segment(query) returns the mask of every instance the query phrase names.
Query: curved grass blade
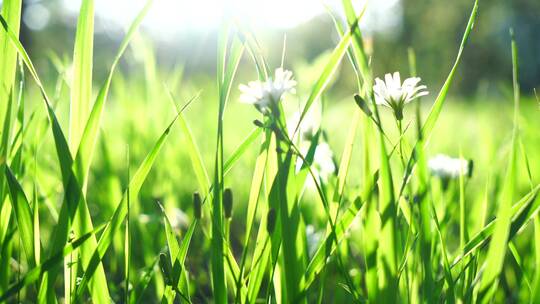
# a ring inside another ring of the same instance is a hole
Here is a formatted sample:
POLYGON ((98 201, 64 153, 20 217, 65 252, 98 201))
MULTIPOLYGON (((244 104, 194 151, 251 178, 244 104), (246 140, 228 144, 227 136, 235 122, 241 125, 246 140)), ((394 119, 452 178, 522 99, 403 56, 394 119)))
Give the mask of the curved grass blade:
POLYGON ((441 89, 438 94, 425 122, 422 127, 422 133, 424 137, 424 146, 420 146, 418 140, 415 144, 409 158, 401 185, 398 200, 400 199, 403 193, 414 168, 416 161, 415 154, 417 149, 425 148, 428 144, 434 127, 439 117, 446 99, 447 95, 452 84, 458 67, 460 65, 465 47, 467 44, 478 14, 478 0, 475 0, 467 25, 464 32, 457 56, 451 69, 441 89))
POLYGON ((86 242, 91 236, 96 234, 103 230, 107 226, 104 223, 91 232, 84 235, 70 243, 69 243, 60 251, 54 254, 41 264, 37 266, 32 268, 21 280, 10 287, 5 293, 0 296, 0 302, 3 302, 13 296, 23 288, 35 282, 39 279, 41 275, 47 272, 56 267, 63 262, 63 258, 72 252, 86 242))
POLYGON ((84 188, 86 188, 88 173, 93 156, 98 133, 104 107, 108 98, 108 94, 114 73, 119 62, 126 49, 152 5, 153 0, 148 0, 143 8, 136 17, 130 26, 124 38, 121 43, 110 69, 106 80, 99 92, 86 123, 79 147, 75 159, 75 170, 82 183, 84 188))
POLYGON ((182 278, 186 278, 185 273, 183 262, 178 259, 181 257, 186 257, 181 255, 181 248, 177 240, 173 229, 169 219, 166 214, 163 206, 158 202, 158 204, 162 212, 164 220, 167 245, 169 250, 170 262, 172 266, 171 272, 172 280, 171 285, 174 291, 178 290, 180 294, 182 294, 187 297, 189 302, 189 290, 186 290, 188 283, 187 281, 181 281, 182 278))
MULTIPOLYGON (((530 220, 535 217, 540 209, 540 201, 536 200, 540 189, 540 185, 538 185, 528 192, 524 197, 514 204, 512 206, 510 213, 512 219, 512 223, 508 239, 512 239, 525 225, 530 220)), ((464 258, 472 254, 477 249, 485 245, 493 234, 495 225, 499 220, 496 218, 486 225, 483 229, 470 239, 470 241, 464 246, 462 255, 458 256, 454 261, 451 266, 453 268, 462 262, 464 258)))
POLYGON ((21 186, 13 174, 8 165, 5 165, 5 174, 10 194, 12 206, 16 217, 17 223, 20 233, 20 235, 27 258, 28 264, 31 268, 38 264, 39 258, 37 254, 39 249, 35 248, 33 214, 26 196, 21 186))
MULTIPOLYGON (((93 275, 110 245, 116 232, 120 229, 121 225, 127 214, 127 209, 128 193, 125 191, 123 196, 108 224, 104 231, 100 237, 96 248, 88 265, 83 265, 84 273, 81 282, 76 290, 75 301, 81 296, 89 280, 93 275)), ((129 185, 129 201, 135 201, 138 194, 160 151, 167 139, 171 129, 179 116, 180 112, 173 119, 154 145, 152 149, 140 165, 134 175, 131 179, 129 185)))
MULTIPOLYGON (((329 233, 324 239, 311 260, 305 272, 303 281, 305 281, 304 287, 307 289, 315 280, 317 275, 323 269, 327 262, 327 258, 332 254, 335 249, 334 245, 335 243, 334 237, 336 238, 338 243, 341 243, 345 236, 346 232, 355 218, 360 214, 365 206, 360 200, 356 200, 355 203, 348 207, 336 224, 336 233, 329 233)), ((371 182, 370 192, 366 194, 366 198, 370 198, 373 193, 377 184, 378 174, 375 174, 371 182)))
POLYGON ((298 131, 302 121, 307 113, 309 109, 315 100, 320 97, 323 92, 326 88, 338 67, 341 60, 346 53, 351 40, 352 35, 351 32, 355 30, 358 25, 359 19, 357 18, 355 22, 351 26, 349 30, 342 36, 340 41, 333 51, 327 63, 317 81, 313 87, 301 113, 299 120, 294 130, 295 130, 292 136, 293 139, 298 131))
MULTIPOLYGON (((191 160, 192 167, 195 173, 196 177, 201 192, 206 198, 206 196, 210 190, 210 182, 207 170, 204 164, 202 156, 189 126, 185 119, 184 115, 180 114, 179 119, 179 125, 182 132, 186 138, 186 141, 188 154, 191 160)), ((177 108, 177 112, 180 112, 175 102, 175 99, 171 91, 167 89, 167 95, 170 100, 175 106, 177 108)))
MULTIPOLYGON (((81 192, 86 193, 89 171, 95 149, 104 107, 107 100, 109 90, 114 72, 119 61, 138 28, 151 6, 153 1, 149 0, 133 21, 128 30, 126 35, 121 43, 110 69, 107 79, 99 92, 83 132, 75 159, 73 163, 72 173, 75 174, 75 178, 80 182, 81 192)), ((77 235, 82 235, 93 230, 92 220, 86 203, 79 203, 78 208, 78 216, 74 226, 77 235)), ((92 297, 97 301, 105 301, 109 298, 109 294, 101 294, 103 290, 107 290, 106 279, 105 273, 101 263, 97 271, 96 276, 91 282, 92 297)), ((83 266, 88 264, 97 246, 97 240, 95 236, 92 236, 90 241, 84 244, 80 250, 80 255, 83 266)))
POLYGON ((138 283, 135 287, 130 298, 130 304, 135 304, 141 302, 143 298, 142 296, 149 284, 156 271, 159 260, 159 254, 154 260, 144 271, 141 275, 138 283))
POLYGON ((226 175, 232 168, 232 167, 240 158, 255 141, 259 136, 263 133, 261 128, 254 128, 244 140, 234 151, 229 157, 224 164, 224 174, 226 175))
POLYGON ((475 0, 462 40, 454 63, 446 80, 438 94, 436 99, 422 128, 422 133, 428 142, 436 122, 440 114, 450 87, 453 82, 457 69, 461 61, 465 47, 469 40, 470 35, 476 20, 478 11, 478 0, 475 0))
MULTIPOLYGON (((10 36, 12 42, 18 50, 22 58, 39 87, 45 102, 53 131, 63 177, 64 185, 67 195, 73 195, 71 201, 78 204, 67 209, 72 210, 68 213, 73 214, 75 206, 82 206, 80 212, 83 217, 82 223, 86 223, 87 229, 82 229, 83 233, 92 229, 91 221, 87 207, 82 192, 80 185, 74 176, 82 179, 86 185, 86 180, 98 130, 102 110, 108 91, 114 70, 121 56, 125 50, 132 36, 138 27, 149 8, 151 1, 149 1, 135 20, 130 28, 126 37, 122 43, 119 52, 116 57, 107 80, 98 97, 93 109, 82 139, 81 146, 81 150, 77 155, 75 166, 75 172, 80 173, 76 175, 72 171, 73 161, 70 152, 54 113, 50 105, 49 99, 38 77, 34 67, 24 49, 7 25, 4 19, 0 19, 5 30, 10 36), (78 201, 83 199, 83 203, 78 201)), ((105 290, 107 290, 106 286, 96 286, 94 295, 101 294, 100 299, 108 301, 109 297, 105 290)), ((99 272, 100 280, 95 280, 98 282, 106 282, 102 266, 100 266, 99 272)), ((65 243, 65 238, 60 235, 54 247, 60 246, 65 243)), ((68 231, 67 224, 62 224, 57 226, 61 230, 68 231)), ((61 234, 67 237, 67 232, 61 234)))
POLYGON ((239 37, 244 43, 255 64, 258 74, 259 80, 267 80, 269 76, 269 69, 268 64, 264 57, 263 53, 262 53, 260 45, 252 31, 248 30, 245 30, 241 28, 239 33, 239 37))
MULTIPOLYGON (((52 241, 49 252, 52 254, 55 248, 63 247, 66 244, 72 221, 79 205, 86 206, 86 202, 79 183, 72 171, 73 160, 69 148, 68 144, 52 107, 48 96, 27 53, 4 19, 0 15, 0 22, 11 40, 40 90, 47 112, 48 117, 53 135, 58 158, 62 174, 62 180, 65 192, 64 202, 59 217, 60 221, 55 227, 52 236, 52 241)), ((41 301, 54 301, 53 287, 58 270, 53 270, 43 276, 38 298, 41 301)), ((93 289, 93 295, 104 301, 109 301, 108 290, 105 285, 100 285, 99 288, 93 289)), ((101 279, 96 282, 106 282, 103 269, 100 263, 100 268, 98 273, 101 279)))

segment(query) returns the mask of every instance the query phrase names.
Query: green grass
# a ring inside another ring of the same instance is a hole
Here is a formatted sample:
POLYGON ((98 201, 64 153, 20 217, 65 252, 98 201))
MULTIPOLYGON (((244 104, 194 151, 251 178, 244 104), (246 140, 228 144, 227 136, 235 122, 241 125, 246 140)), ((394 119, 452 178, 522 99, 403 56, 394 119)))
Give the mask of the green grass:
MULTIPOLYGON (((374 303, 491 302, 536 302, 540 294, 540 232, 539 209, 540 136, 537 130, 538 104, 532 92, 520 92, 517 46, 512 34, 510 44, 514 94, 493 102, 481 97, 462 99, 452 96, 452 84, 458 76, 461 59, 474 39, 474 24, 483 3, 472 3, 461 43, 456 48, 457 55, 441 88, 428 88, 432 94, 405 107, 405 118, 398 124, 390 109, 374 105, 372 60, 365 50, 360 24, 364 11, 355 11, 350 0, 342 0, 347 25, 335 19, 334 27, 340 38, 332 51, 311 63, 293 62, 285 66, 299 83, 296 96, 288 96, 266 116, 239 101, 238 84, 252 78, 264 81, 273 76, 272 60, 286 57, 286 50, 272 48, 270 55, 254 33, 229 20, 224 20, 219 34, 216 74, 208 78, 184 76, 181 65, 169 71, 157 65, 152 45, 137 31, 153 1, 149 1, 129 27, 112 60, 105 79, 93 79, 93 1, 83 1, 75 35, 72 79, 67 81, 62 61, 52 55, 58 73, 42 74, 18 39, 21 2, 4 0, 0 22, 1 123, 0 172, 0 303, 25 302, 214 303, 329 303, 370 302, 374 303), (438 152, 474 160, 473 174, 443 181, 430 172, 429 159, 438 152), (312 110, 322 111, 322 122, 303 146, 286 128, 296 131, 312 110), (318 174, 317 152, 322 142, 330 144, 336 170, 326 178, 318 174), (135 66, 142 76, 130 76, 118 67, 125 53, 142 54, 143 62, 135 66), (346 74, 356 79, 357 88, 346 88, 333 81, 346 74), (287 118, 299 110, 299 123, 287 126, 287 118)), ((410 57, 410 73, 421 75, 413 49, 402 51, 410 57)))

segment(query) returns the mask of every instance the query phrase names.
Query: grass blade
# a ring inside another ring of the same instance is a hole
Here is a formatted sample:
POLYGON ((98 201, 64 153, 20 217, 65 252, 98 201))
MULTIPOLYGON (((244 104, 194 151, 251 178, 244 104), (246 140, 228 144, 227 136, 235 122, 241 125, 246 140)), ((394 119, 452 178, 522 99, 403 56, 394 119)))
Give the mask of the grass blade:
POLYGON ((35 282, 39 279, 41 275, 47 272, 56 267, 62 263, 64 258, 87 241, 91 236, 96 234, 103 230, 107 226, 104 224, 98 227, 93 231, 84 235, 70 243, 69 243, 60 251, 54 254, 41 264, 33 268, 18 282, 12 285, 5 293, 0 296, 0 302, 3 302, 13 296, 23 288, 35 282))
POLYGON ((20 235, 27 258, 28 264, 31 268, 35 267, 39 262, 38 250, 35 246, 34 237, 34 222, 32 210, 30 208, 29 202, 21 186, 13 174, 10 168, 6 164, 5 169, 5 174, 10 193, 11 201, 16 218, 18 227, 20 232, 20 235))
POLYGON ((495 290, 498 283, 498 277, 502 269, 506 252, 511 223, 511 207, 510 203, 514 196, 516 184, 516 173, 518 143, 519 121, 519 91, 518 70, 517 47, 514 38, 513 32, 511 30, 511 41, 513 75, 514 99, 514 117, 511 149, 509 157, 506 175, 500 199, 497 215, 498 222, 495 224, 493 236, 491 241, 486 259, 486 267, 483 274, 479 288, 481 293, 485 293, 489 290, 495 290))
MULTIPOLYGON (((128 200, 127 193, 124 194, 114 213, 99 239, 97 247, 90 260, 88 266, 82 265, 85 270, 82 280, 76 291, 75 300, 81 296, 89 279, 91 279, 95 271, 109 247, 115 234, 120 228, 127 214, 127 202, 128 200)), ((152 149, 143 161, 131 179, 129 185, 129 200, 134 202, 160 151, 167 139, 171 129, 174 124, 178 119, 179 115, 176 115, 154 145, 152 149)))
POLYGON ((457 56, 451 69, 440 91, 439 92, 422 128, 422 133, 424 137, 424 147, 420 147, 417 141, 407 163, 406 170, 402 181, 398 198, 399 199, 403 193, 406 185, 413 170, 416 160, 414 156, 415 150, 426 147, 429 142, 432 132, 439 117, 446 99, 447 95, 452 84, 458 67, 460 65, 465 47, 467 44, 478 14, 478 0, 475 0, 467 25, 464 32, 457 56))
POLYGON ((87 119, 91 104, 92 90, 93 45, 94 25, 94 0, 83 0, 80 9, 75 40, 73 59, 73 81, 71 85, 70 119, 69 130, 69 141, 72 154, 76 153, 83 131, 83 127, 87 119))
POLYGON ((224 26, 224 30, 220 38, 218 53, 218 84, 219 106, 218 118, 217 139, 215 162, 214 184, 212 202, 212 227, 211 242, 212 280, 215 299, 216 303, 227 303, 227 290, 225 278, 225 271, 224 267, 225 253, 223 235, 223 223, 222 200, 224 184, 223 135, 223 118, 233 79, 243 52, 243 45, 240 45, 234 36, 230 37, 232 29, 228 26, 224 26))
MULTIPOLYGON (((0 30, 0 54, 3 54, 0 58, 0 100, 8 100, 10 92, 11 92, 15 81, 16 68, 17 64, 17 50, 11 43, 10 38, 6 32, 0 30)), ((15 37, 18 37, 20 28, 21 8, 22 0, 10 0, 8 1, 4 1, 2 7, 1 14, 7 24, 12 30, 15 37)), ((6 103, 2 102, 0 106, 0 114, 5 112, 6 103)), ((7 117, 0 121, 0 122, 4 121, 7 117)))
POLYGON ((351 40, 352 33, 358 25, 358 17, 357 20, 352 24, 350 28, 341 38, 338 44, 334 49, 329 59, 317 81, 313 87, 301 113, 300 117, 292 137, 293 139, 300 126, 302 121, 307 113, 309 109, 316 99, 320 97, 323 92, 326 88, 338 67, 341 60, 346 53, 351 40))
MULTIPOLYGON (((512 206, 510 213, 512 219, 512 223, 508 239, 512 239, 527 223, 530 220, 536 216, 540 207, 540 202, 536 202, 538 194, 540 190, 540 185, 537 185, 528 193, 512 206)), ((486 244, 489 239, 494 233, 494 228, 498 221, 496 217, 495 219, 486 225, 483 229, 470 239, 470 241, 463 247, 463 254, 457 257, 452 264, 452 268, 463 262, 464 258, 470 255, 477 249, 486 244)))

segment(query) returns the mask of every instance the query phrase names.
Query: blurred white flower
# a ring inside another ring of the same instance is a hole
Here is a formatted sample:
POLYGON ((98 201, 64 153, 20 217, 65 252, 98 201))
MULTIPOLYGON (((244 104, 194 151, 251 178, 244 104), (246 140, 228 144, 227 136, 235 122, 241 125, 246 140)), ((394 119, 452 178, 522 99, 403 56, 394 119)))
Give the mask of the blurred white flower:
POLYGON ((396 71, 393 75, 389 73, 385 75, 385 79, 384 81, 379 78, 375 78, 375 84, 373 88, 375 95, 375 104, 387 106, 393 109, 397 119, 400 120, 403 118, 403 109, 404 105, 419 97, 427 95, 429 93, 426 89, 426 85, 418 85, 421 79, 417 77, 406 78, 401 84, 400 74, 396 71))
POLYGON ((300 119, 301 111, 297 112, 288 119, 287 120, 287 130, 290 137, 294 136, 293 141, 297 142, 298 138, 301 141, 310 141, 317 131, 319 130, 321 122, 321 113, 315 113, 317 107, 312 107, 306 114, 303 119, 295 135, 294 133, 300 119))
POLYGON ((267 81, 263 82, 259 81, 250 81, 247 85, 241 84, 239 88, 241 92, 240 101, 249 104, 253 104, 257 109, 263 113, 268 113, 272 105, 277 105, 279 102, 283 94, 288 93, 295 93, 296 81, 292 79, 292 72, 278 67, 275 71, 274 78, 270 77, 267 81))
POLYGON ((312 257, 315 253, 317 249, 319 244, 323 237, 323 233, 321 231, 317 231, 313 225, 309 224, 305 227, 306 233, 306 238, 309 256, 312 257))
POLYGON ((171 226, 176 229, 185 228, 189 226, 189 218, 187 214, 182 211, 182 210, 177 208, 173 208, 173 215, 170 219, 171 223, 171 226))
MULTIPOLYGON (((313 158, 312 167, 313 172, 319 176, 325 181, 334 173, 336 168, 334 162, 333 157, 333 153, 329 145, 324 142, 322 142, 317 145, 313 158)), ((301 146, 300 151, 305 157, 309 149, 309 142, 306 142, 301 146)), ((303 164, 302 158, 297 160, 296 167, 296 171, 299 172, 303 164)), ((311 180, 311 178, 308 179, 311 180)))
POLYGON ((461 158, 453 158, 449 156, 441 154, 439 154, 432 158, 428 162, 428 167, 432 175, 445 179, 453 178, 457 178, 463 175, 468 175, 470 170, 469 166, 469 162, 465 159, 461 158))
POLYGON ((332 174, 334 173, 336 168, 334 164, 333 157, 333 153, 330 147, 327 143, 323 142, 317 145, 315 152, 314 159, 314 163, 315 167, 319 173, 320 176, 325 180, 332 174))
POLYGON ((140 215, 139 213, 138 219, 141 224, 145 225, 151 222, 152 221, 152 217, 151 216, 147 214, 141 213, 140 215))

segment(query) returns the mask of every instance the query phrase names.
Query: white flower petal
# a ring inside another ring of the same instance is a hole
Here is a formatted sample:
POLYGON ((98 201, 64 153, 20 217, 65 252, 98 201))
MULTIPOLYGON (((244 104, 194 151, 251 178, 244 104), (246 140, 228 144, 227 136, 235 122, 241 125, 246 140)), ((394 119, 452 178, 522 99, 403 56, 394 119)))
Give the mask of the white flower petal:
POLYGON ((400 73, 399 72, 395 72, 393 75, 394 85, 396 87, 400 87, 401 85, 400 73))
POLYGON ((432 175, 437 176, 441 178, 457 178, 460 176, 469 174, 469 162, 462 158, 453 158, 443 154, 439 154, 432 158, 428 162, 428 167, 432 175))
POLYGON ((293 75, 291 71, 285 70, 281 68, 275 69, 274 80, 270 77, 264 82, 258 81, 252 81, 245 85, 240 85, 239 88, 241 92, 240 100, 241 102, 255 105, 261 112, 266 112, 272 103, 279 103, 284 93, 295 93, 295 87, 297 83, 292 78, 293 75))
POLYGON ((404 104, 408 103, 417 98, 428 94, 426 85, 417 86, 421 80, 419 77, 414 77, 406 78, 401 84, 401 79, 399 71, 392 74, 388 73, 384 75, 384 81, 379 78, 375 78, 375 83, 373 87, 373 91, 375 96, 375 103, 393 108, 396 113, 402 113, 404 104))
POLYGON ((407 78, 403 83, 403 87, 415 87, 421 80, 421 78, 417 77, 410 77, 412 78, 407 78))

